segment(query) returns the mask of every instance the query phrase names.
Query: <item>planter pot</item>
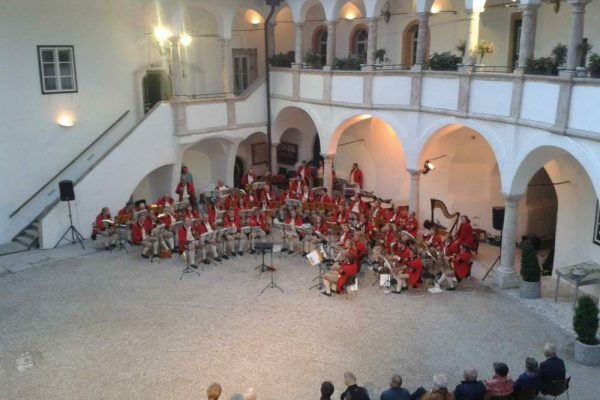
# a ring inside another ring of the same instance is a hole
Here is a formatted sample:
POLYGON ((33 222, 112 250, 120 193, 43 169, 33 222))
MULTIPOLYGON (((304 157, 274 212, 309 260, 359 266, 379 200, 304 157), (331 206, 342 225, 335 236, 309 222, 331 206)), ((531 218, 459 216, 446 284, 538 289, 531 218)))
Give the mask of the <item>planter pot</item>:
POLYGON ((536 299, 540 298, 541 294, 541 282, 529 282, 521 281, 520 288, 520 297, 527 299, 536 299))
POLYGON ((576 67, 576 77, 585 78, 588 76, 588 71, 586 67, 576 67))
POLYGON ((600 78, 600 69, 596 70, 590 70, 590 76, 593 78, 600 78))
POLYGON ((596 345, 590 345, 584 344, 576 340, 575 343, 575 357, 576 361, 582 364, 590 366, 596 366, 600 365, 600 344, 596 345))

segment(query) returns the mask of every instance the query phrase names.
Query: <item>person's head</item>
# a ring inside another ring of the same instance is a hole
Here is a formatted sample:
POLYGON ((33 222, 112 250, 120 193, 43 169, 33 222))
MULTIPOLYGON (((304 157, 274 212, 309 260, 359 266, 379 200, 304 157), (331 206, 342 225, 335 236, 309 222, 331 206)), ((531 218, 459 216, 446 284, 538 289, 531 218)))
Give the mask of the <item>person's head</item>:
POLYGON ((353 240, 347 240, 345 243, 345 248, 347 249, 351 249, 355 244, 353 240))
POLYGON ((353 373, 348 371, 344 373, 344 384, 345 382, 346 386, 350 386, 356 384, 356 378, 354 374, 353 373))
POLYGON ((319 215, 318 214, 315 218, 315 224, 317 225, 321 225, 322 221, 322 217, 319 215))
POLYGON ((235 213, 234 209, 230 208, 227 212, 229 218, 233 218, 235 217, 235 213))
POLYGON ((358 164, 357 163, 353 163, 352 167, 353 171, 354 169, 358 169, 358 164))
POLYGON ((193 207, 192 204, 188 204, 186 207, 186 209, 188 212, 192 212, 193 211, 193 207))
POLYGON ((134 209, 135 207, 133 202, 127 202, 125 207, 127 211, 130 211, 134 209))
POLYGON ((170 199, 170 194, 167 192, 166 191, 163 195, 163 198, 166 200, 170 199))
POLYGON ((393 388, 401 388, 403 382, 402 377, 398 374, 394 374, 391 379, 390 382, 390 387, 393 388))
POLYGON ((463 377, 465 381, 477 381, 478 375, 478 371, 474 368, 466 368, 463 373, 463 377))
POLYGON ((110 211, 108 207, 103 207, 101 211, 101 212, 104 216, 108 216, 110 215, 110 211))
POLYGON ((192 223, 191 218, 187 217, 184 220, 184 225, 187 227, 191 227, 192 223))
POLYGON ((350 229, 348 224, 342 224, 342 231, 345 233, 349 231, 349 229, 350 229))
POLYGON ((439 389, 446 389, 448 384, 448 379, 446 375, 447 374, 437 374, 433 376, 433 384, 434 388, 439 389))
POLYGON ((187 180, 185 176, 181 176, 180 178, 180 182, 181 184, 185 184, 187 180))
POLYGON ((334 391, 334 385, 329 381, 324 381, 321 386, 321 389, 320 389, 322 397, 329 398, 333 395, 334 391))
POLYGON ((463 215, 461 217, 461 222, 464 223, 469 223, 470 221, 468 217, 469 216, 463 215))
POLYGON ((249 389, 248 388, 244 394, 243 399, 244 400, 256 400, 256 395, 254 391, 254 389, 250 388, 249 389))
POLYGON ((189 170, 187 166, 186 165, 182 165, 181 172, 182 175, 186 175, 189 174, 189 170))
POLYGON ((460 248, 460 252, 462 253, 469 252, 469 248, 466 246, 462 244, 458 247, 460 248))
POLYGON ((252 167, 251 166, 248 170, 248 173, 251 174, 254 172, 252 167))
POLYGON ((222 389, 220 384, 216 383, 213 383, 208 387, 207 392, 207 399, 210 400, 218 400, 222 392, 222 389))
POLYGON ((409 212, 408 217, 410 219, 414 219, 416 217, 416 213, 414 211, 410 211, 412 212, 409 212))
POLYGON ((494 370, 496 375, 500 377, 505 377, 508 375, 509 369, 507 365, 505 363, 501 362, 495 362, 493 365, 494 370))
POLYGON ((290 212, 290 215, 291 219, 295 219, 297 214, 295 210, 296 209, 292 209, 290 212))
POLYGON ((536 359, 529 357, 527 357, 526 360, 525 364, 527 372, 534 373, 538 371, 538 363, 536 359))
POLYGON ((554 343, 549 342, 544 345, 544 356, 548 358, 549 357, 555 357, 557 353, 556 346, 554 343))

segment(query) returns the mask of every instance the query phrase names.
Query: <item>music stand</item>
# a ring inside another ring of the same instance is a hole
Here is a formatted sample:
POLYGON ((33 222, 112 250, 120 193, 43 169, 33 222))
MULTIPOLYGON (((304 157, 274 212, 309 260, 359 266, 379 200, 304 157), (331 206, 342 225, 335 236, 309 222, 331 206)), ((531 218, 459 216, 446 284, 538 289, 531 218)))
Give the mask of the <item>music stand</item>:
POLYGON ((272 266, 268 266, 267 269, 271 274, 271 281, 262 289, 261 294, 268 288, 275 288, 279 289, 283 294, 284 292, 282 288, 277 285, 274 281, 274 272, 277 269, 272 266))
POLYGON ((194 273, 200 276, 200 275, 199 271, 195 270, 196 269, 191 268, 189 256, 189 253, 186 247, 183 254, 185 258, 185 263, 186 267, 183 270, 180 276, 180 280, 182 280, 183 276, 186 274, 190 273, 194 273))
POLYGON ((70 205, 70 201, 67 201, 68 205, 68 213, 69 217, 70 225, 60 239, 53 248, 57 248, 62 241, 65 240, 73 244, 77 241, 81 245, 82 249, 85 249, 83 242, 84 238, 78 230, 73 226, 71 209, 70 205), (67 236, 70 231, 71 235, 70 241, 67 236))
POLYGON ((254 249, 258 251, 262 254, 262 260, 261 264, 254 268, 257 270, 260 270, 260 274, 261 274, 270 268, 273 264, 273 242, 255 242, 254 249), (270 251, 271 257, 271 266, 265 264, 265 254, 270 251))
POLYGON ((316 281, 318 282, 310 287, 309 286, 309 290, 315 288, 319 290, 323 289, 324 287, 323 281, 324 269, 325 268, 322 262, 322 255, 316 250, 307 255, 306 257, 309 262, 312 266, 319 266, 319 271, 318 276, 313 279, 313 282, 316 281))

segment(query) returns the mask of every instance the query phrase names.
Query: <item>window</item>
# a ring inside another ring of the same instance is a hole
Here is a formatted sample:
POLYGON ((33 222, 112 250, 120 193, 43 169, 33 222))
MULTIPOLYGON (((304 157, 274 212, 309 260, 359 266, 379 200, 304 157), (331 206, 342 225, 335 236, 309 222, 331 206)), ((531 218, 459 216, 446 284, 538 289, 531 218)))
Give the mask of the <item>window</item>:
POLYGON ((313 35, 313 39, 312 48, 320 57, 320 65, 326 65, 327 49, 327 36, 328 38, 327 28, 324 26, 319 26, 315 31, 313 35))
POLYGON ((361 60, 361 62, 365 63, 367 58, 368 34, 367 28, 362 25, 360 25, 354 29, 351 35, 351 45, 350 47, 352 55, 353 55, 361 60))
POLYGON ((244 91, 257 77, 257 49, 233 49, 233 61, 234 83, 234 93, 237 95, 244 91))
POLYGON ((40 75, 42 94, 64 93, 77 92, 77 86, 75 65, 74 52, 73 46, 38 46, 38 56, 40 75))

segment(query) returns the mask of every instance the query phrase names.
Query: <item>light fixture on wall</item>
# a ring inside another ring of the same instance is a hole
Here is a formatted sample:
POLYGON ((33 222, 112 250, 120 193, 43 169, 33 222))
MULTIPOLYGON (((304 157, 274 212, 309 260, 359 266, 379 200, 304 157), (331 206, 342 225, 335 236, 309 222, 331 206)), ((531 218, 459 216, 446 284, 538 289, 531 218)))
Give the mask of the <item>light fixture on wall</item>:
POLYGON ((75 122, 74 118, 70 115, 66 114, 62 114, 64 115, 59 116, 56 121, 60 126, 65 127, 73 127, 75 123, 75 122))
POLYGON ((439 6, 435 5, 433 5, 431 9, 431 14, 435 15, 442 14, 457 14, 457 11, 453 10, 441 10, 439 6))
POLYGON ((433 160, 434 161, 448 156, 444 154, 444 155, 436 157, 431 159, 427 159, 424 163, 423 170, 422 172, 424 175, 435 169, 435 164, 433 164, 433 160))
POLYGON ((192 42, 192 38, 190 35, 183 33, 182 33, 179 38, 179 43, 185 47, 189 46, 192 42))
POLYGON ((172 35, 172 32, 167 28, 162 26, 158 26, 154 28, 153 34, 154 38, 158 43, 158 44, 162 46, 172 35))

